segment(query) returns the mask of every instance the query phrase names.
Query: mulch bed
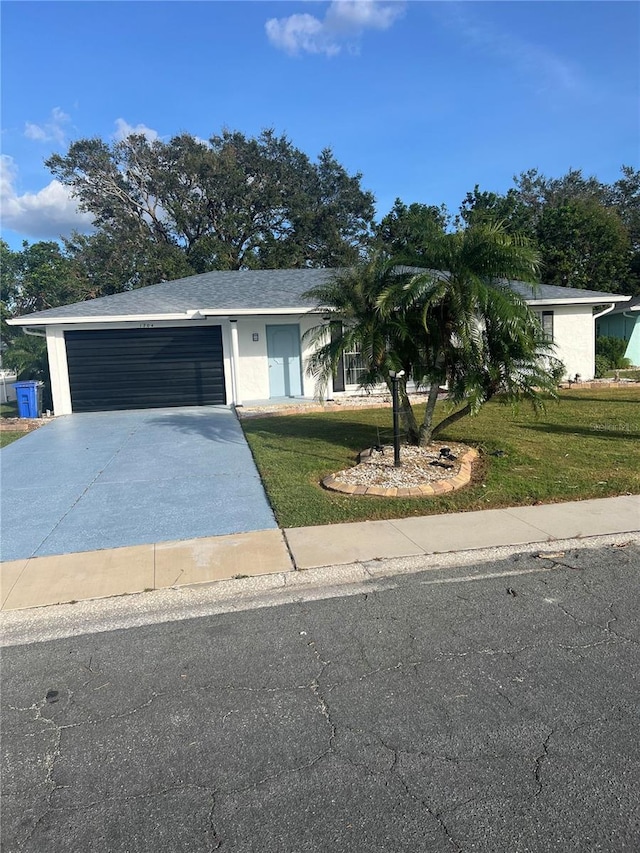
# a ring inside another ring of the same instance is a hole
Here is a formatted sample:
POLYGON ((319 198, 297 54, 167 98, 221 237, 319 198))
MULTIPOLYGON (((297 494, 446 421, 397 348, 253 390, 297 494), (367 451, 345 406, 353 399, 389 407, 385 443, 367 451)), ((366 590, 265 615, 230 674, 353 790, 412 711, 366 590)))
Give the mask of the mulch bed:
POLYGON ((0 421, 0 431, 25 432, 32 431, 47 423, 52 419, 48 418, 2 418, 0 421))

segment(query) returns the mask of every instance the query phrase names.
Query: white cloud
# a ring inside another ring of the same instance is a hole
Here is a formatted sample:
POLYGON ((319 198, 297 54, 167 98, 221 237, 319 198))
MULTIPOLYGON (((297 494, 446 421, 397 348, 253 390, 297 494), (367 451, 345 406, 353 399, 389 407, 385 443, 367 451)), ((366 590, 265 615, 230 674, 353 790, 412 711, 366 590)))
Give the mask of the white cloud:
POLYGON ((404 11, 404 3, 393 0, 393 2, 379 2, 379 0, 335 0, 330 5, 325 20, 325 25, 336 32, 343 30, 356 33, 368 28, 384 30, 389 28, 404 11))
POLYGON ((322 22, 310 14, 297 14, 285 18, 268 20, 265 25, 266 32, 270 42, 275 46, 292 55, 302 52, 315 53, 326 53, 329 57, 339 52, 340 48, 327 35, 324 31, 322 22))
POLYGON ((116 127, 116 131, 113 135, 117 141, 121 141, 132 135, 142 135, 150 142, 154 142, 160 137, 156 130, 152 129, 141 123, 135 126, 131 125, 122 118, 118 118, 115 123, 116 127))
POLYGON ((367 29, 387 30, 404 13, 405 3, 400 0, 332 0, 323 19, 318 18, 308 13, 295 14, 285 18, 272 18, 266 22, 265 28, 269 41, 276 47, 292 55, 297 55, 303 52, 333 56, 339 53, 343 47, 359 37, 367 29))
POLYGON ((13 158, 8 155, 0 155, 0 203, 3 227, 17 232, 25 237, 37 239, 57 239, 61 236, 68 236, 73 230, 86 231, 90 230, 92 218, 90 214, 79 212, 76 201, 70 196, 69 189, 55 179, 37 193, 29 192, 19 195, 16 190, 17 170, 13 158))
POLYGON ((500 58, 530 82, 539 94, 562 92, 578 93, 585 88, 579 68, 561 56, 553 53, 546 47, 527 40, 512 32, 503 31, 479 18, 477 10, 455 3, 438 5, 438 11, 449 25, 455 27, 464 38, 484 53, 493 57, 500 58))
POLYGON ((29 139, 41 142, 55 142, 63 147, 66 143, 66 126, 70 120, 70 116, 65 113, 58 107, 54 107, 52 111, 49 119, 42 124, 37 124, 30 122, 26 122, 24 134, 29 139))
POLYGON ((43 127, 26 121, 25 126, 25 136, 30 139, 38 141, 47 141, 48 137, 47 133, 43 127))

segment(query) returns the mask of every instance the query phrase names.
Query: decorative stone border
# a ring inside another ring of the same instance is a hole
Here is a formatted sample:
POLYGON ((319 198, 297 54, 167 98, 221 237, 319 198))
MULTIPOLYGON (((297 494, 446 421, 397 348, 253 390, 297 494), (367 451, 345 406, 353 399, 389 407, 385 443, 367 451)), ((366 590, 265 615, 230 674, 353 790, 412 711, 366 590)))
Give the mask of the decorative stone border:
MULTIPOLYGON (((322 480, 322 485, 329 490, 349 495, 367 495, 385 497, 431 497, 457 490, 467 485, 471 481, 472 465, 479 455, 475 448, 470 448, 460 459, 460 470, 455 476, 449 479, 443 479, 419 486, 407 487, 358 486, 342 483, 331 474, 322 480)), ((365 450, 360 455, 360 459, 366 458, 372 450, 365 450)))
POLYGON ((0 431, 27 432, 32 431, 49 422, 50 419, 35 418, 31 419, 3 418, 0 422, 0 431))

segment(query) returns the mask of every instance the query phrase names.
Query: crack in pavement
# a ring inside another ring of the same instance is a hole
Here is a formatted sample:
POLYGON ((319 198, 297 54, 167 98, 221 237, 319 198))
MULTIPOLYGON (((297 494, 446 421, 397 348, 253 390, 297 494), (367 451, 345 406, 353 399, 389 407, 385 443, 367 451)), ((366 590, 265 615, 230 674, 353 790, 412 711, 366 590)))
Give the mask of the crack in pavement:
POLYGON ((443 818, 444 810, 435 811, 425 798, 417 795, 412 792, 407 782, 397 771, 392 774, 400 783, 410 798, 421 805, 440 827, 444 833, 447 840, 450 843, 457 853, 463 853, 463 848, 455 839, 443 818))
MULTIPOLYGON (((574 614, 561 604, 559 602, 555 602, 558 609, 578 625, 594 628, 600 631, 604 631, 609 636, 625 642, 638 644, 638 640, 620 633, 612 629, 611 625, 619 620, 613 609, 614 605, 612 601, 606 604, 610 617, 606 621, 604 625, 582 619, 574 614)), ((615 642, 615 640, 608 639, 594 643, 572 646, 571 645, 559 644, 564 648, 587 648, 608 643, 609 642, 615 642)), ((606 603, 601 599, 596 597, 602 604, 606 603)))
POLYGON ((551 728, 542 744, 542 752, 535 758, 534 778, 537 786, 537 790, 534 795, 534 797, 538 797, 541 793, 543 789, 543 784, 541 779, 542 765, 544 761, 548 758, 548 748, 551 737, 555 734, 555 730, 551 728))
POLYGON ((213 845, 211 849, 213 851, 220 849, 223 843, 222 839, 220 838, 216 829, 214 816, 216 805, 216 791, 214 790, 211 794, 211 798, 212 802, 208 817, 208 821, 213 837, 213 845))

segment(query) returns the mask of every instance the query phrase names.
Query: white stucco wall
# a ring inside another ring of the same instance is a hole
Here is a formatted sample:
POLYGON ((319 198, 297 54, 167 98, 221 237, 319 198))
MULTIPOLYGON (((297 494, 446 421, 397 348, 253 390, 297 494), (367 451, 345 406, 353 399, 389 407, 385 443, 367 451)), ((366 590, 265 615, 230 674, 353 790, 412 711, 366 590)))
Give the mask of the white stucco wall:
MULTIPOLYGON (((319 318, 306 315, 272 315, 265 317, 237 317, 239 360, 235 375, 238 397, 235 401, 232 365, 232 340, 230 319, 212 317, 207 320, 157 321, 143 325, 157 327, 192 327, 206 325, 221 325, 224 359, 224 368, 227 403, 269 399, 270 395, 266 329, 267 325, 295 324, 299 326, 301 336, 310 328, 321 322, 319 318), (258 335, 258 341, 253 340, 254 333, 258 335)), ((89 330, 139 328, 142 324, 138 321, 113 323, 67 324, 46 327, 48 353, 51 377, 54 415, 71 414, 72 408, 64 331, 81 328, 89 330)), ((303 396, 313 398, 315 389, 313 378, 308 377, 305 372, 307 357, 309 353, 308 343, 301 342, 303 396)))
POLYGON ((64 327, 56 326, 47 326, 46 331, 46 340, 51 383, 52 398, 55 416, 70 414, 72 410, 65 339, 64 338, 64 327))
MULTIPOLYGON (((319 316, 303 315, 269 315, 271 316, 238 317, 237 323, 238 329, 240 364, 238 375, 238 387, 240 399, 243 403, 260 400, 267 400, 270 396, 267 344, 267 325, 287 325, 291 324, 299 326, 301 338, 311 328, 322 322, 319 316), (253 335, 257 335, 258 341, 253 340, 253 335)), ((301 340, 302 395, 313 398, 315 390, 313 378, 306 375, 307 358, 310 352, 308 342, 301 340)))
POLYGON ((554 311, 554 341, 556 345, 556 356, 564 363, 566 376, 573 379, 579 373, 583 381, 594 378, 595 360, 595 328, 591 305, 563 306, 554 305, 544 306, 535 305, 535 310, 554 311))
MULTIPOLYGON (((152 326, 191 327, 205 325, 220 325, 222 330, 227 403, 266 400, 270 397, 266 326, 291 324, 299 326, 301 339, 309 329, 322 323, 320 315, 299 314, 284 314, 264 316, 237 316, 239 361, 235 376, 238 398, 234 400, 233 388, 231 323, 229 317, 211 317, 206 320, 188 320, 154 321, 152 326)), ((572 378, 579 373, 584 381, 593 378, 595 359, 595 331, 591 305, 569 306, 535 304, 535 311, 549 310, 554 312, 554 339, 557 345, 556 355, 564 362, 567 377, 572 378)), ((71 413, 72 409, 64 334, 65 330, 81 328, 78 324, 47 326, 47 345, 51 375, 54 413, 60 415, 71 413)), ((313 398, 316 391, 314 379, 306 374, 307 360, 311 352, 308 341, 301 341, 301 379, 303 397, 313 398)), ((140 321, 123 322, 116 323, 101 323, 81 324, 83 329, 126 328, 140 328, 140 321)))
POLYGON ((64 332, 81 328, 87 330, 112 329, 134 329, 142 327, 192 327, 205 325, 222 327, 225 383, 228 403, 232 401, 232 380, 230 354, 231 348, 228 319, 213 318, 205 321, 186 320, 182 321, 156 321, 143 323, 139 321, 112 323, 102 323, 64 324, 46 327, 46 336, 54 412, 56 416, 72 413, 72 406, 64 332))

